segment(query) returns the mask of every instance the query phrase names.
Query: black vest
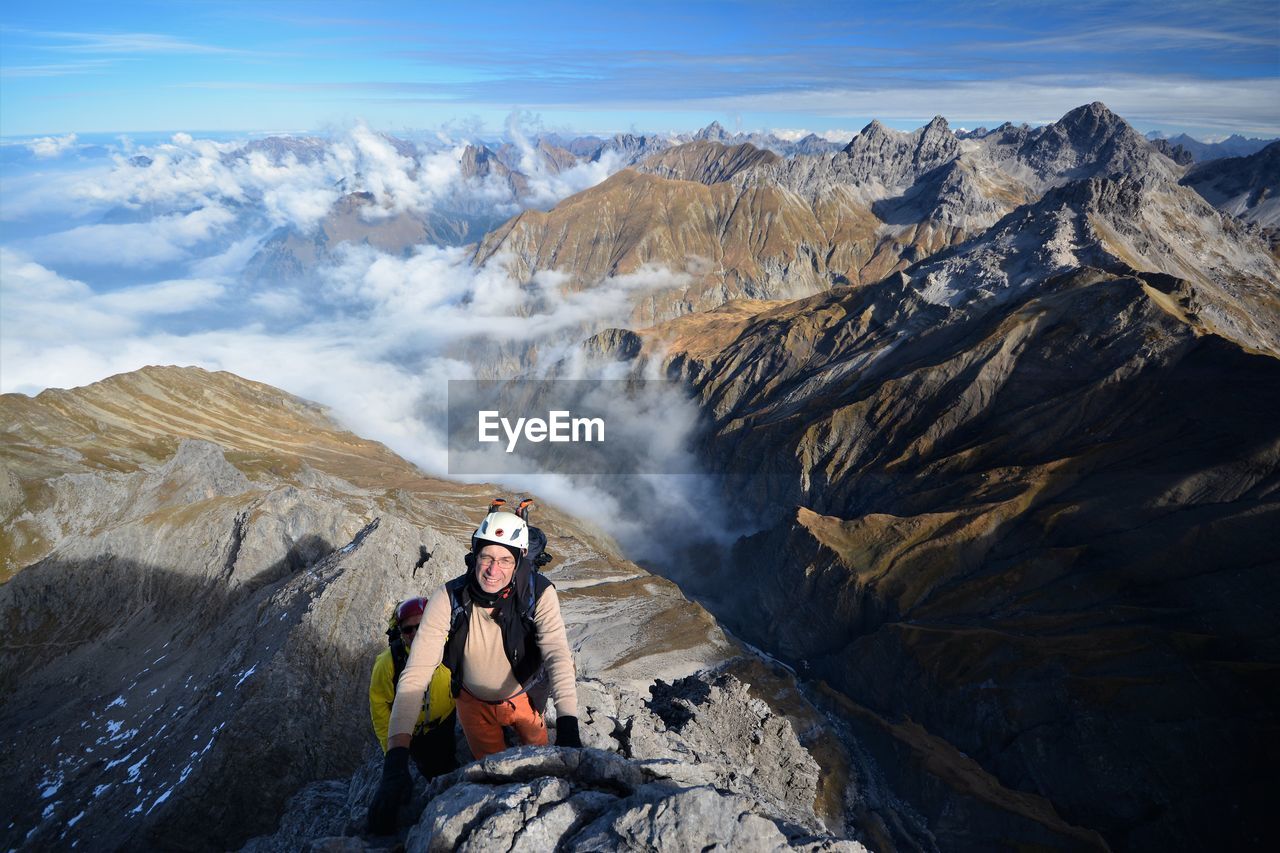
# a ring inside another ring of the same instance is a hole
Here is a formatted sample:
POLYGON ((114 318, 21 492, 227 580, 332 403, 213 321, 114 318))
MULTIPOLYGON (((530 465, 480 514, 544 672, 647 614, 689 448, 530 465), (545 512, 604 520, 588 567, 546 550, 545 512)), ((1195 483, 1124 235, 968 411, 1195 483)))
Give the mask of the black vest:
MULTIPOLYGON (((536 603, 543 591, 552 585, 550 580, 536 571, 517 572, 516 585, 516 600, 513 605, 499 609, 499 619, 505 653, 517 680, 526 688, 536 681, 542 668, 542 656, 537 644, 537 630, 533 620, 536 603)), ((449 668, 452 675, 452 691, 455 698, 461 692, 463 683, 464 655, 471 614, 474 604, 467 589, 468 575, 463 575, 448 582, 445 586, 449 596, 451 608, 450 627, 443 654, 443 663, 449 668)))

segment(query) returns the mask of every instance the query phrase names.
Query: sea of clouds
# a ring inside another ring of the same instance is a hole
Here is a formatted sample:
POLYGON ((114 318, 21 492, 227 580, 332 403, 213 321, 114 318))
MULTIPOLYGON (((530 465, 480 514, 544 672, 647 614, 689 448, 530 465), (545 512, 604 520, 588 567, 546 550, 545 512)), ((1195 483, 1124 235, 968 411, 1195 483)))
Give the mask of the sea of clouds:
MULTIPOLYGON (((0 212, 0 391, 32 394, 51 387, 76 387, 152 364, 192 365, 234 373, 324 404, 347 429, 386 444, 430 473, 445 474, 449 466, 443 420, 449 380, 503 375, 468 354, 491 352, 493 341, 509 347, 535 343, 542 365, 562 360, 561 376, 584 376, 574 359, 578 343, 593 330, 626 325, 637 293, 682 285, 686 274, 650 267, 583 290, 562 289, 563 275, 546 271, 523 283, 510 277, 502 258, 477 268, 467 247, 421 243, 402 253, 388 253, 365 243, 347 243, 302 275, 276 279, 246 273, 256 256, 284 233, 310 240, 343 195, 359 190, 373 199, 359 210, 366 223, 459 211, 497 223, 528 208, 544 208, 604 180, 621 166, 612 153, 565 168, 553 167, 515 120, 508 123, 506 159, 523 175, 522 193, 501 175, 467 176, 461 167, 468 142, 439 136, 410 143, 357 124, 326 136, 220 141, 179 133, 150 143, 122 138, 97 143, 69 134, 0 147, 5 190, 0 212)), ((599 521, 641 557, 654 524, 679 524, 709 499, 706 478, 664 475, 589 481, 539 470, 501 479, 599 521), (645 505, 644 519, 625 508, 645 505)), ((688 454, 680 439, 697 419, 688 402, 673 398, 669 410, 652 412, 654 430, 674 437, 660 452, 688 454)), ((691 455, 687 461, 655 460, 653 471, 697 470, 691 455)))

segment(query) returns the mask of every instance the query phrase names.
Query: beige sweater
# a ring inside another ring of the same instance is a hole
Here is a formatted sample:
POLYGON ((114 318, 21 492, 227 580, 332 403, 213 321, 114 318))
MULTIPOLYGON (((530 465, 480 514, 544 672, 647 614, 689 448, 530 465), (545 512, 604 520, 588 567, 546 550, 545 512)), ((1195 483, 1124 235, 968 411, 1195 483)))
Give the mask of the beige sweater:
MULTIPOLYGON (((451 609, 447 590, 442 586, 431 595, 418 632, 411 646, 409 658, 399 681, 389 726, 389 736, 411 734, 433 673, 442 659, 449 628, 451 609)), ((464 653, 463 683, 467 690, 478 698, 489 701, 500 701, 522 691, 504 652, 500 625, 494 620, 490 609, 473 605, 464 653)), ((557 716, 577 716, 576 672, 555 588, 549 587, 539 596, 534 613, 536 641, 548 673, 557 716)))

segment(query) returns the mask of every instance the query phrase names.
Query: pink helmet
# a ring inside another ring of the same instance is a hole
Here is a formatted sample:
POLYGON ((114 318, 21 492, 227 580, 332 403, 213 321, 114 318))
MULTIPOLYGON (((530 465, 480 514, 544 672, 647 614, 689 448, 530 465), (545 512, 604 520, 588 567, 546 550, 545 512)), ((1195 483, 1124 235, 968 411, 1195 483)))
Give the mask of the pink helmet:
POLYGON ((405 600, 401 603, 397 609, 396 619, 398 623, 403 623, 405 620, 414 616, 420 616, 424 613, 427 602, 426 598, 418 597, 405 600))

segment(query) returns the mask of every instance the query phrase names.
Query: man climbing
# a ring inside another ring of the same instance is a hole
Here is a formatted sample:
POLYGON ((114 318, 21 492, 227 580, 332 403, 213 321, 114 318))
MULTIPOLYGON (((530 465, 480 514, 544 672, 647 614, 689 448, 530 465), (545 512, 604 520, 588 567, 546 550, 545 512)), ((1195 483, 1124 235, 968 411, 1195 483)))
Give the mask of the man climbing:
MULTIPOLYGON (((427 691, 427 701, 420 703, 420 711, 413 729, 408 752, 424 778, 429 780, 456 768, 455 704, 451 691, 451 677, 447 668, 442 665, 436 668, 427 691)), ((397 682, 405 667, 415 634, 419 629, 426 606, 426 599, 418 597, 405 600, 396 607, 388 628, 389 647, 382 651, 375 660, 369 687, 369 706, 374 732, 383 750, 387 752, 388 729, 397 689, 397 682)))
POLYGON ((467 572, 432 593, 399 684, 390 719, 388 745, 381 781, 369 812, 369 828, 376 833, 394 832, 396 814, 411 783, 407 768, 414 710, 419 707, 435 668, 443 661, 451 671, 458 718, 473 755, 478 759, 505 749, 503 726, 510 726, 523 744, 546 745, 549 739, 541 708, 531 703, 529 693, 547 678, 557 711, 556 740, 558 746, 580 747, 577 714, 576 674, 555 587, 537 571, 529 551, 530 528, 525 517, 501 510, 499 501, 473 534, 467 572))

